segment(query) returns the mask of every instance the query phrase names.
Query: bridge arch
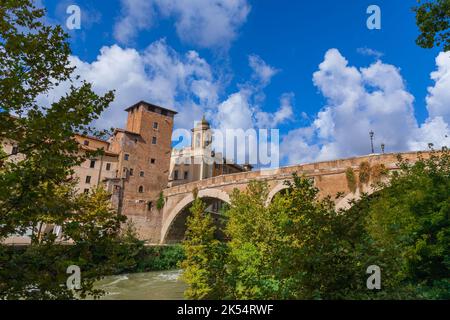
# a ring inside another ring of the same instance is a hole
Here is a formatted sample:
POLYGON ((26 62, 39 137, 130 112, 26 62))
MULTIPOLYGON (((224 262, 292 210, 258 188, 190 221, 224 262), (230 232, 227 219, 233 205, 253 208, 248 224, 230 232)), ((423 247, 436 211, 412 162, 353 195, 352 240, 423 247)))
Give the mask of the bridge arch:
MULTIPOLYGON (((185 211, 194 200, 194 197, 192 193, 190 193, 182 199, 170 212, 163 224, 161 231, 161 238, 160 242, 165 243, 171 227, 174 222, 181 213, 185 211)), ((204 199, 212 199, 219 200, 225 203, 230 204, 230 199, 229 195, 225 191, 218 189, 203 189, 198 191, 198 197, 204 199)))
POLYGON ((265 204, 267 205, 265 206, 269 206, 272 201, 276 195, 276 194, 281 192, 289 188, 289 186, 285 184, 284 180, 283 182, 279 182, 269 193, 265 204))

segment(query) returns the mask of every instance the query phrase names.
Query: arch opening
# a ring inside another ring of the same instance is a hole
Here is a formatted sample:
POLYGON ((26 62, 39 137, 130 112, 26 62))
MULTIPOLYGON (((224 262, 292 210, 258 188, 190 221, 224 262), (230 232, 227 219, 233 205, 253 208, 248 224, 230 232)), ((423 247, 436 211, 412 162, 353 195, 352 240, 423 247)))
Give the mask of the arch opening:
MULTIPOLYGON (((194 200, 194 196, 191 192, 174 207, 171 211, 163 223, 161 235, 161 243, 178 243, 182 241, 185 235, 187 218, 190 214, 189 210, 194 200)), ((225 204, 230 204, 230 197, 225 191, 218 189, 203 189, 198 192, 198 197, 205 201, 207 206, 206 211, 212 214, 215 222, 219 227, 222 222, 220 221, 223 216, 221 213, 223 211, 225 204)))
POLYGON ((270 192, 267 197, 266 204, 266 206, 269 206, 271 202, 276 198, 274 197, 278 194, 280 194, 282 195, 286 193, 288 188, 289 188, 288 185, 283 182, 284 183, 280 183, 273 188, 270 192))
MULTIPOLYGON (((193 199, 189 204, 184 207, 181 211, 179 211, 171 222, 163 239, 163 243, 172 244, 179 243, 185 239, 185 235, 187 227, 186 223, 188 218, 191 214, 190 209, 192 207, 193 199)), ((201 197, 202 201, 204 201, 206 205, 206 213, 210 214, 217 229, 215 236, 217 239, 222 240, 224 239, 223 228, 225 224, 226 220, 225 216, 223 214, 223 210, 225 210, 228 203, 222 200, 217 198, 207 197, 201 197)))

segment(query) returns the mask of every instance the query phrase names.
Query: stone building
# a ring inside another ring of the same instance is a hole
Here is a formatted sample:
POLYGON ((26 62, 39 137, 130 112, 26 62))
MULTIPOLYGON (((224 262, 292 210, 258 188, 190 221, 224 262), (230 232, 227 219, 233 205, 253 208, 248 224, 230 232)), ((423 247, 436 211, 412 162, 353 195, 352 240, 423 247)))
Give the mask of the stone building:
POLYGON ((128 117, 125 129, 116 129, 110 141, 109 151, 118 154, 118 173, 115 178, 106 180, 107 189, 113 194, 113 202, 120 212, 128 216, 135 224, 140 235, 151 234, 153 229, 160 227, 158 212, 156 208, 156 203, 163 189, 167 187, 168 183, 171 148, 171 140, 174 117, 177 112, 141 101, 126 109, 128 117))
MULTIPOLYGON (((203 118, 192 130, 193 136, 191 147, 180 150, 172 150, 172 133, 176 112, 144 101, 140 101, 124 110, 128 113, 125 128, 116 128, 113 134, 107 141, 91 136, 74 135, 74 139, 80 144, 80 152, 103 150, 101 155, 90 157, 80 165, 74 168, 74 177, 78 182, 77 189, 79 193, 87 193, 99 186, 103 186, 112 194, 111 199, 113 207, 133 221, 141 238, 153 242, 158 242, 162 219, 162 214, 156 205, 164 190, 168 187, 226 174, 242 172, 248 169, 235 164, 227 163, 220 153, 214 153, 211 148, 212 142, 209 123, 203 118), (153 239, 151 235, 157 235, 153 239)), ((19 161, 24 158, 13 141, 2 141, 2 148, 8 154, 13 155, 10 160, 19 161)), ((54 227, 49 226, 49 230, 54 227)))
POLYGON ((119 154, 110 151, 110 142, 102 140, 95 137, 87 136, 75 135, 75 139, 80 145, 81 152, 86 151, 95 151, 102 148, 104 150, 103 154, 98 156, 87 159, 81 165, 74 168, 74 175, 78 180, 78 192, 82 192, 86 193, 95 188, 101 185, 107 180, 116 178, 118 174, 119 154))
POLYGON ((251 166, 242 166, 232 163, 224 158, 222 153, 216 152, 212 149, 212 135, 210 125, 204 117, 195 126, 192 130, 191 146, 178 150, 173 148, 170 164, 169 187, 205 179, 225 174, 237 173, 251 170, 251 166))

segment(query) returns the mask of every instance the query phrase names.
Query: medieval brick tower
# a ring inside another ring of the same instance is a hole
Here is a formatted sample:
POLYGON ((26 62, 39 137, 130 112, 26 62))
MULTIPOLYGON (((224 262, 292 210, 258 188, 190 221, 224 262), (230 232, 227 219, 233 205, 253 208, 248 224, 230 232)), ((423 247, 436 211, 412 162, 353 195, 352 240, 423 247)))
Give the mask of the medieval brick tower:
POLYGON ((156 207, 156 203, 162 190, 167 187, 168 181, 171 152, 171 140, 175 111, 167 109, 142 101, 126 109, 128 116, 126 129, 116 129, 111 140, 111 150, 119 154, 119 162, 117 176, 121 181, 121 199, 119 209, 121 213, 127 215, 129 219, 133 221, 140 235, 147 240, 154 241, 153 237, 159 237, 158 230, 160 230, 161 218, 156 207))

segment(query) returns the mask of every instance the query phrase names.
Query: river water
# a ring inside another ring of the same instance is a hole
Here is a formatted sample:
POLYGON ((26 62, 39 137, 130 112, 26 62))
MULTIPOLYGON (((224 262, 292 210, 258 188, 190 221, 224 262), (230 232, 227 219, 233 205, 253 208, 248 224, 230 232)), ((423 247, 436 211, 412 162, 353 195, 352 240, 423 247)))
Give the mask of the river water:
POLYGON ((104 290, 108 293, 100 298, 102 300, 182 300, 186 284, 180 278, 182 270, 172 270, 170 271, 158 271, 142 273, 126 274, 114 276, 108 276, 99 281, 95 284, 95 288, 104 290))

